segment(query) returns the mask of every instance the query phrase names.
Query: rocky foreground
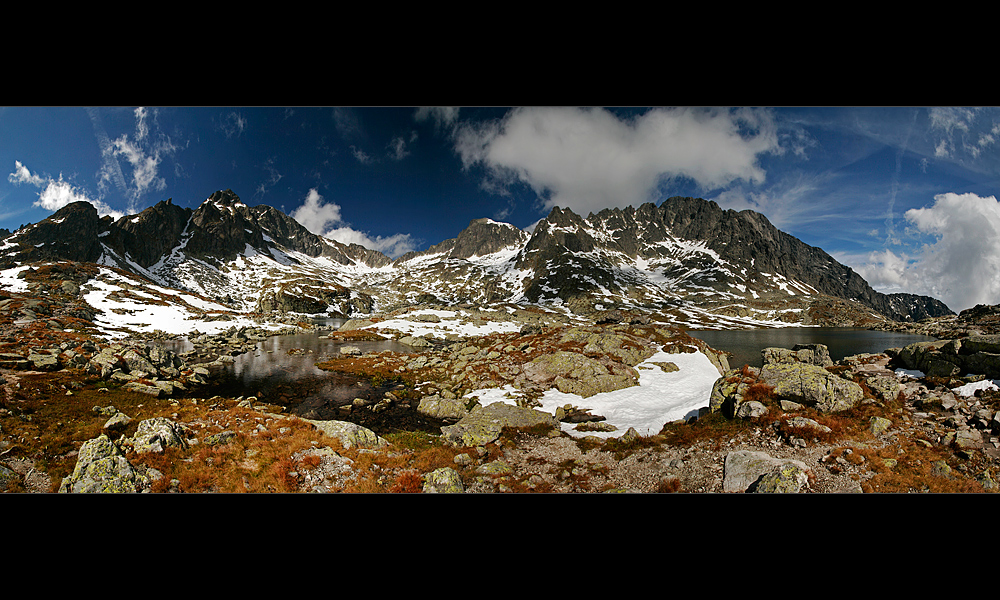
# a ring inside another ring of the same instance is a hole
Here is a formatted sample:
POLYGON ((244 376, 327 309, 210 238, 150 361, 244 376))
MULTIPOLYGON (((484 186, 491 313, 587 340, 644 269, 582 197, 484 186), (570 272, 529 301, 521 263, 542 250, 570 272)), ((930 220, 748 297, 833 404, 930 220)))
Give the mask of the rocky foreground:
POLYGON ((727 364, 726 357, 679 330, 624 311, 605 311, 581 320, 542 311, 471 311, 455 328, 494 326, 494 334, 409 335, 385 324, 435 319, 406 308, 326 333, 345 342, 337 355, 317 357, 322 369, 366 391, 344 402, 297 405, 296 390, 278 388, 237 396, 224 394, 214 379, 225 364, 269 335, 302 331, 308 324, 274 328, 232 327, 214 335, 192 335, 193 350, 175 354, 156 346, 157 334, 109 341, 95 337, 84 305, 60 301, 56 294, 30 297, 15 294, 0 300, 0 488, 8 492, 364 492, 546 492, 799 492, 980 492, 996 490, 1000 395, 986 378, 1000 377, 1000 338, 988 329, 997 311, 984 309, 963 316, 965 335, 832 362, 823 345, 765 350, 762 369, 727 364), (644 362, 658 352, 705 354, 719 371, 709 399, 698 416, 666 423, 654 434, 617 430, 586 405, 589 398, 635 386, 642 368, 677 369, 672 361, 644 362), (362 354, 351 341, 393 336, 413 351, 362 354), (553 389, 581 399, 551 412, 538 410, 540 396, 553 389), (508 402, 482 404, 473 391, 512 388, 508 402), (920 373, 915 377, 897 375, 897 368, 920 373))

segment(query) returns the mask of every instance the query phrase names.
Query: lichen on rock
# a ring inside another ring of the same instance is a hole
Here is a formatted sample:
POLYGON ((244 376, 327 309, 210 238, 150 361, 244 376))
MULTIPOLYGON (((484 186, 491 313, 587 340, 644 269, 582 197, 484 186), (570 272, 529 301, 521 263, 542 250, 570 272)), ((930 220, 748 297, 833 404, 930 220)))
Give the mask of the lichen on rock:
POLYGON ((86 442, 81 446, 73 473, 61 481, 59 493, 135 493, 148 489, 149 481, 130 464, 121 450, 105 435, 104 434, 86 442))

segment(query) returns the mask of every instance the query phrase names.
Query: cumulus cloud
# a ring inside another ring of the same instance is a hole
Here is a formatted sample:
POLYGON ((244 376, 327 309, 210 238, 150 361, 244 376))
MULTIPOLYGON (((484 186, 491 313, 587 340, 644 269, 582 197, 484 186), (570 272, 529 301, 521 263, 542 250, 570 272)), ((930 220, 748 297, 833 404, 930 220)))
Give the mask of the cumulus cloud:
POLYGON ((290 213, 293 218, 313 233, 347 244, 354 243, 383 253, 390 257, 394 258, 416 249, 416 244, 409 234, 397 234, 390 236, 373 236, 354 229, 342 221, 340 206, 334 203, 327 203, 315 188, 310 190, 302 205, 290 213))
POLYGON ((42 188, 38 199, 32 205, 54 212, 73 202, 84 201, 93 204, 101 216, 109 215, 116 219, 123 216, 122 212, 114 209, 99 199, 93 199, 84 191, 63 180, 61 173, 58 179, 31 173, 29 169, 19 161, 15 161, 15 171, 8 175, 8 181, 18 185, 24 183, 42 188))
POLYGON ((373 237, 366 233, 347 227, 339 227, 327 231, 324 236, 345 244, 355 243, 370 249, 376 250, 392 258, 396 258, 406 253, 416 249, 416 245, 409 234, 397 234, 390 236, 377 236, 373 237))
POLYGON ((905 211, 905 218, 914 231, 930 236, 932 241, 924 245, 915 254, 895 253, 887 249, 869 255, 867 262, 858 267, 858 272, 875 288, 885 292, 898 291, 927 295, 940 299, 956 312, 980 304, 1000 304, 1000 205, 994 196, 983 197, 970 193, 965 194, 945 193, 936 196, 933 206, 905 211))
POLYGON ((325 203, 322 197, 314 187, 309 192, 303 204, 289 215, 311 232, 318 235, 323 235, 327 228, 327 224, 335 224, 341 221, 340 205, 332 203, 325 203))
POLYGON ((603 108, 532 107, 515 109, 498 122, 458 125, 455 129, 455 148, 466 169, 481 163, 489 172, 485 187, 500 188, 519 181, 531 187, 546 209, 558 204, 582 213, 658 200, 657 184, 670 177, 688 178, 706 189, 717 189, 738 180, 761 184, 766 174, 758 164, 758 154, 780 150, 774 121, 766 111, 681 108, 651 110, 632 119, 621 119, 603 108))

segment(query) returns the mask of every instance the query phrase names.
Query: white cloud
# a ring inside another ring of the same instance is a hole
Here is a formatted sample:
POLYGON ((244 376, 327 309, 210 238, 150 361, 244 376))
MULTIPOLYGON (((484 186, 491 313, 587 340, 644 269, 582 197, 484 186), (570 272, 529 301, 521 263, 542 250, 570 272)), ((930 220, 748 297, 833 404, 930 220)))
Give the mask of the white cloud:
POLYGON ((416 249, 416 244, 409 234, 397 234, 385 237, 381 236, 372 237, 366 233, 355 230, 349 227, 339 227, 328 231, 323 236, 347 244, 355 243, 370 249, 376 250, 392 258, 396 258, 401 255, 416 249))
POLYGON ((31 174, 29 170, 19 161, 15 161, 15 171, 8 176, 9 181, 16 184, 25 183, 31 184, 36 186, 40 186, 44 185, 45 181, 42 177, 36 174, 31 174))
POLYGON ((874 287, 884 292, 900 291, 931 296, 940 299, 957 312, 979 304, 1000 304, 1000 205, 994 196, 982 197, 970 193, 964 194, 946 193, 936 195, 933 206, 906 211, 905 217, 915 230, 931 237, 933 241, 924 245, 914 256, 885 250, 869 255, 867 262, 857 267, 858 272, 874 287))
POLYGON ((149 192, 157 192, 166 189, 166 180, 159 175, 159 168, 165 158, 174 154, 178 149, 168 136, 160 133, 156 122, 157 110, 138 107, 133 112, 136 122, 134 135, 124 134, 113 140, 109 138, 102 123, 98 109, 88 109, 102 155, 102 165, 99 174, 99 188, 105 192, 109 183, 113 185, 130 199, 130 212, 138 212, 137 203, 140 197, 149 192), (127 177, 119 159, 124 159, 124 163, 131 167, 131 178, 127 177))
POLYGON ((397 234, 385 237, 381 236, 373 237, 366 233, 355 230, 342 221, 340 206, 334 203, 326 203, 315 188, 310 190, 303 204, 289 214, 312 233, 347 244, 354 243, 383 253, 390 257, 395 258, 405 253, 416 249, 416 244, 409 234, 397 234))
POLYGON ((32 205, 54 212, 73 202, 85 201, 94 205, 100 216, 110 215, 116 219, 124 215, 121 211, 117 211, 99 199, 91 199, 85 191, 79 189, 63 179, 61 174, 58 179, 33 174, 19 161, 15 161, 15 171, 8 176, 9 181, 16 184, 27 183, 43 189, 39 194, 39 199, 32 205))
POLYGON ((765 173, 757 164, 758 154, 780 150, 774 122, 769 113, 742 109, 737 111, 683 108, 651 110, 633 119, 624 120, 601 108, 538 107, 513 109, 502 121, 475 125, 463 124, 456 129, 455 148, 466 168, 481 163, 487 168, 493 186, 517 180, 528 184, 548 208, 557 204, 583 214, 609 207, 622 207, 657 200, 656 187, 663 178, 687 177, 706 189, 717 189, 740 179, 756 183, 764 182, 765 173))
POLYGON ((328 224, 338 224, 341 220, 340 206, 333 203, 324 203, 323 198, 315 188, 310 190, 303 204, 289 215, 314 234, 322 236, 328 224))

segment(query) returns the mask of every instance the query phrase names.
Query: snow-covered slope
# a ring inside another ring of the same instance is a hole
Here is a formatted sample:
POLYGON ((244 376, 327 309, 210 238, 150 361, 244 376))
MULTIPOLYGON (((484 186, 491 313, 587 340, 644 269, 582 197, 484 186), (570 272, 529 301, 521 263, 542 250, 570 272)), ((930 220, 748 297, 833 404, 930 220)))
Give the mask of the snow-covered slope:
POLYGON ((543 304, 582 314, 614 308, 654 310, 664 319, 691 326, 708 325, 728 327, 802 323, 802 316, 816 299, 836 297, 894 319, 941 312, 943 306, 931 299, 916 296, 894 301, 872 290, 859 276, 821 251, 775 229, 759 213, 723 211, 714 202, 680 197, 634 209, 608 209, 584 218, 567 209, 555 208, 528 233, 509 224, 478 218, 456 237, 392 261, 378 252, 314 235, 290 217, 267 205, 248 207, 230 190, 215 192, 195 210, 180 208, 167 199, 135 216, 99 219, 91 204, 72 203, 45 220, 9 235, 0 247, 0 270, 43 260, 69 260, 96 263, 136 273, 163 287, 192 292, 240 313, 292 312, 353 317, 415 304, 543 304))

